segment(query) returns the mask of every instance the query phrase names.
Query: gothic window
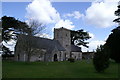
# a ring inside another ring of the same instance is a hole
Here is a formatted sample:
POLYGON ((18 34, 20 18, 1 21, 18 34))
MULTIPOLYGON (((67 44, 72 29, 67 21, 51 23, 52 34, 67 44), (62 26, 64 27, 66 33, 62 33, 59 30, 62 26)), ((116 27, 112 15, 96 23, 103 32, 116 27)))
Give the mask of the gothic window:
POLYGON ((67 37, 67 34, 66 35, 67 37))
POLYGON ((26 59, 26 54, 24 54, 24 61, 26 60, 25 57, 26 59))
POLYGON ((75 58, 76 60, 76 55, 75 58))
POLYGON ((65 52, 65 61, 67 57, 66 53, 65 52))
POLYGON ((59 58, 61 62, 61 53, 60 51, 60 55, 59 58))
POLYGON ((18 53, 18 62, 20 59, 20 55, 18 53))
POLYGON ((60 59, 61 57, 61 51, 60 53, 60 59))
POLYGON ((80 57, 80 53, 79 52, 78 57, 80 57))

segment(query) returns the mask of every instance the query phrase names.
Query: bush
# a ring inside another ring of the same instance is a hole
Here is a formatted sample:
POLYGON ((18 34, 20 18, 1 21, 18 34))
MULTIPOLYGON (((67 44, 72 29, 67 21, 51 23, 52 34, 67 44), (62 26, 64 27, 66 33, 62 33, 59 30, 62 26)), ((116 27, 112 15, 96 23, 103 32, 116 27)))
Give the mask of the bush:
POLYGON ((2 58, 4 59, 14 57, 14 54, 2 54, 2 58))
POLYGON ((75 59, 73 58, 69 58, 68 61, 73 62, 75 62, 75 59))

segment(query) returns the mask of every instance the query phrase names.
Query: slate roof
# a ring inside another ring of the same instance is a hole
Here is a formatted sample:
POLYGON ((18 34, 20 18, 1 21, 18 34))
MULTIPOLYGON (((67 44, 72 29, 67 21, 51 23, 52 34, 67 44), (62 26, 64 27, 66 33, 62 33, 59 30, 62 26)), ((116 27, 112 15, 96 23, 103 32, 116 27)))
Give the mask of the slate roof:
POLYGON ((80 47, 79 47, 75 45, 71 45, 71 52, 82 52, 80 47))
MULTIPOLYGON (((29 37, 25 35, 20 35, 18 38, 18 42, 17 42, 19 45, 22 40, 23 42, 21 43, 26 44, 26 42, 30 41, 30 43, 31 47, 41 49, 46 49, 50 54, 52 50, 53 51, 55 49, 59 51, 65 51, 65 48, 60 44, 58 40, 52 39, 54 40, 40 37, 34 37, 36 36, 32 37, 34 36, 30 37, 29 37)), ((82 52, 80 47, 74 45, 70 45, 72 46, 68 46, 71 48, 71 52, 82 52)), ((24 47, 24 46, 23 45, 23 47, 24 47)))
MULTIPOLYGON (((25 41, 30 41, 31 44, 31 47, 33 47, 33 48, 45 49, 48 50, 50 52, 53 51, 54 49, 57 49, 58 51, 65 51, 65 48, 64 47, 62 47, 62 45, 57 40, 47 39, 47 38, 41 38, 41 37, 33 37, 33 36, 32 37, 28 37, 29 36, 21 35, 21 36, 19 36, 18 41, 22 41, 23 38, 25 41), (22 38, 21 37, 22 37, 22 38), (31 41, 30 41, 31 40, 31 41)), ((19 43, 19 42, 18 43, 19 43)))
POLYGON ((81 52, 84 54, 93 54, 95 52, 81 52))

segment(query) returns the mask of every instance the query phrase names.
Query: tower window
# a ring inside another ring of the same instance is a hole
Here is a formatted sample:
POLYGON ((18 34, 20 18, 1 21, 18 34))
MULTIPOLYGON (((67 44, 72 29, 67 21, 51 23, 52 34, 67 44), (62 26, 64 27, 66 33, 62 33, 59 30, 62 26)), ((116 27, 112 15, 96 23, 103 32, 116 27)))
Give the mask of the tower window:
POLYGON ((58 38, 58 34, 57 32, 57 36, 58 38))
POLYGON ((65 46, 68 47, 68 45, 65 46))

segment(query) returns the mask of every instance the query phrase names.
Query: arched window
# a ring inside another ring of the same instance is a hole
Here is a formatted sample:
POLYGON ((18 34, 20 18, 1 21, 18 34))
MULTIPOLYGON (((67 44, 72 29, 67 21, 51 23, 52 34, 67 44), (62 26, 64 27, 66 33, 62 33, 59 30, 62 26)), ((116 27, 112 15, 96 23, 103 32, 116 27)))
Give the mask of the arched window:
POLYGON ((65 61, 67 56, 65 52, 65 54, 65 61))
POLYGON ((19 62, 20 58, 20 55, 19 54, 17 56, 19 62))

